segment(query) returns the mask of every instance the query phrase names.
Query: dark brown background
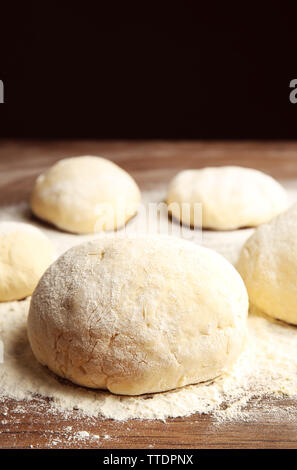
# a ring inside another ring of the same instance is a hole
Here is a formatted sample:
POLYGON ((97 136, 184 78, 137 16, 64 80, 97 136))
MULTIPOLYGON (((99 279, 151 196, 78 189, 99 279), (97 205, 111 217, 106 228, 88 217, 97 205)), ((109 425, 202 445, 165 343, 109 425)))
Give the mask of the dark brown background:
POLYGON ((289 102, 289 82, 297 76, 296 51, 297 47, 296 2, 280 1, 237 2, 207 1, 135 2, 127 1, 41 2, 28 0, 24 2, 8 2, 1 4, 0 51, 0 76, 5 86, 5 103, 0 106, 0 137, 124 138, 215 139, 297 139, 297 106, 289 102))

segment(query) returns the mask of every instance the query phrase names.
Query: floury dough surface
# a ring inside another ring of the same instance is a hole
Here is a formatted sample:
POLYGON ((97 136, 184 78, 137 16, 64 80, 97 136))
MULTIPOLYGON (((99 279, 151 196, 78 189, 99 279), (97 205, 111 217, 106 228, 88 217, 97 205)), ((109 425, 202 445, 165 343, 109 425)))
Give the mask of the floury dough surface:
POLYGON ((31 206, 33 213, 41 219, 47 221, 64 230, 74 233, 83 234, 103 231, 121 227, 136 213, 141 197, 139 188, 133 179, 129 174, 114 163, 101 157, 91 156, 79 156, 81 157, 66 158, 57 162, 37 178, 31 194, 31 206))
POLYGON ((192 226, 196 226, 195 215, 195 203, 201 203, 203 207, 203 227, 219 230, 230 230, 242 227, 254 227, 267 222, 287 208, 287 194, 283 187, 269 175, 254 169, 237 166, 220 166, 216 167, 208 167, 200 169, 184 170, 177 174, 169 184, 167 200, 172 214, 178 220, 182 220, 192 226), (190 205, 191 209, 185 208, 184 204, 190 205))
POLYGON ((8 221, 10 222, 0 222, 0 277, 1 281, 0 286, 0 301, 12 301, 22 299, 32 294, 41 276, 54 260, 54 256, 53 247, 50 241, 41 230, 29 224, 18 222, 8 221))
POLYGON ((228 370, 242 352, 246 337, 246 322, 248 311, 248 297, 243 281, 234 267, 222 256, 212 250, 176 237, 147 235, 143 237, 101 238, 71 248, 50 266, 40 281, 32 297, 27 327, 29 341, 36 358, 59 376, 66 378, 77 384, 95 389, 106 389, 116 394, 127 395, 162 392, 213 379, 228 370))
MULTIPOLYGON (((68 414, 80 412, 91 417, 99 416, 121 420, 132 418, 164 420, 168 417, 188 416, 195 413, 210 413, 219 421, 227 419, 236 419, 240 420, 257 419, 257 400, 254 400, 248 410, 246 406, 252 398, 265 399, 261 404, 261 410, 267 415, 276 414, 280 420, 284 414, 286 419, 294 419, 295 409, 280 410, 269 398, 287 396, 297 399, 297 328, 270 319, 254 312, 250 314, 248 321, 249 333, 245 350, 231 371, 215 381, 186 387, 172 391, 153 395, 137 397, 126 397, 113 395, 108 392, 90 390, 61 381, 36 361, 28 344, 26 322, 30 299, 24 301, 4 303, 0 304, 0 338, 4 345, 4 362, 0 364, 0 402, 5 403, 6 397, 22 400, 29 400, 38 396, 52 398, 49 402, 49 412, 61 411, 68 414)), ((97 236, 78 236, 66 234, 42 225, 30 218, 28 205, 23 204, 1 209, 0 220, 18 220, 32 223, 42 228, 54 243, 58 254, 78 243, 95 238, 97 236)), ((240 230, 235 232, 203 232, 203 244, 220 252, 232 262, 236 261, 241 246, 253 230, 240 230)), ((149 201, 161 201, 167 191, 163 188, 144 193, 144 200, 149 201)), ((294 188, 289 193, 292 202, 297 200, 297 192, 294 188)), ((193 241, 201 242, 201 235, 197 230, 193 241)), ((131 223, 130 230, 136 222, 136 217, 131 223)))

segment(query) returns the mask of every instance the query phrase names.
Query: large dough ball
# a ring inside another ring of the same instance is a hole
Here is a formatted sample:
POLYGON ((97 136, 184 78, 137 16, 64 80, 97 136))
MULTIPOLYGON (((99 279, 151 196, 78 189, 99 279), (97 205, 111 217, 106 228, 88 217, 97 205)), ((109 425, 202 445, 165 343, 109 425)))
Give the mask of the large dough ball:
POLYGON ((15 222, 0 222, 0 301, 9 301, 21 299, 32 294, 41 276, 48 267, 54 261, 54 251, 51 243, 45 235, 38 229, 28 224, 15 222))
POLYGON ((72 248, 57 260, 45 273, 33 295, 28 320, 28 333, 33 352, 38 360, 59 375, 81 385, 93 388, 107 389, 114 393, 131 395, 163 391, 217 377, 230 367, 242 350, 246 333, 246 321, 248 306, 247 294, 242 280, 233 266, 221 256, 210 250, 174 237, 151 236, 146 237, 99 239, 72 248))
POLYGON ((60 160, 47 171, 38 177, 31 198, 31 208, 35 215, 44 220, 51 223, 64 230, 76 233, 90 233, 121 228, 137 211, 140 200, 140 192, 138 186, 130 175, 112 162, 103 158, 92 156, 83 156, 60 160))
POLYGON ((290 323, 297 324, 297 203, 286 212, 273 219, 269 224, 265 224, 258 228, 245 244, 241 252, 237 267, 244 281, 248 291, 251 304, 271 316, 285 321, 290 323))
POLYGON ((257 170, 233 166, 213 167, 195 170, 186 170, 179 173, 170 183, 167 199, 169 210, 175 218, 188 225, 195 226, 194 203, 202 203, 202 225, 206 228, 222 230, 230 230, 238 228, 255 226, 267 222, 287 208, 287 194, 280 184, 271 177, 257 170), (188 205, 188 207, 182 208, 182 204, 188 205))

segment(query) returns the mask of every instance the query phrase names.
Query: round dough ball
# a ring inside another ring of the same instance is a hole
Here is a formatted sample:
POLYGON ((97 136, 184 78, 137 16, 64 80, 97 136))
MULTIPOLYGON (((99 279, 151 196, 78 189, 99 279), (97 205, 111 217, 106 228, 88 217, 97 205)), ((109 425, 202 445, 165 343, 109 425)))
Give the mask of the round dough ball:
POLYGON ((54 251, 51 243, 45 235, 38 229, 28 224, 8 221, 9 222, 0 222, 0 301, 11 301, 21 299, 31 295, 43 273, 54 260, 54 251))
POLYGON ((149 236, 150 237, 101 238, 72 248, 63 255, 46 271, 33 295, 28 320, 28 333, 32 349, 37 359, 57 374, 81 385, 93 388, 107 389, 114 393, 132 395, 165 391, 186 385, 215 378, 229 368, 242 350, 246 333, 246 321, 248 306, 248 297, 243 281, 233 266, 221 256, 206 248, 173 237, 149 236))
POLYGON ((63 230, 76 233, 91 233, 120 228, 132 217, 136 214, 140 201, 140 192, 138 186, 129 174, 112 162, 101 157, 89 156, 83 156, 60 160, 48 170, 37 178, 31 197, 31 207, 34 214, 38 217, 54 225, 63 230))
MULTIPOLYGON (((204 228, 223 230, 230 230, 242 227, 250 227, 259 225, 267 222, 287 208, 287 194, 280 184, 271 177, 257 170, 233 166, 212 167, 195 170, 188 170, 180 172, 170 183, 167 200, 169 211, 174 218, 188 225, 195 226, 194 203, 202 203, 202 224, 204 228), (187 204, 187 207, 182 208, 182 204, 187 204)), ((196 215, 196 220, 201 223, 196 215)))
POLYGON ((297 285, 296 281, 297 277, 297 204, 296 204, 286 212, 273 219, 269 224, 265 224, 258 228, 245 244, 241 252, 237 267, 244 281, 247 288, 251 304, 259 309, 266 314, 293 324, 297 324, 297 285))

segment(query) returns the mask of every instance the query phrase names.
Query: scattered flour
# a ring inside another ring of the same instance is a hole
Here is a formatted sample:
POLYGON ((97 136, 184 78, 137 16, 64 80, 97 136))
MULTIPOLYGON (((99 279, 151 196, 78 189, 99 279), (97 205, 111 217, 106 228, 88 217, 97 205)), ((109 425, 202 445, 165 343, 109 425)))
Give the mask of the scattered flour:
POLYGON ((77 431, 77 436, 80 438, 84 438, 89 437, 90 433, 86 431, 79 431, 78 433, 77 431))
MULTIPOLYGON (((257 410, 260 399, 266 397, 261 403, 261 407, 267 414, 275 412, 287 419, 296 419, 296 408, 292 406, 285 410, 273 409, 269 397, 291 397, 297 400, 297 328, 268 318, 255 311, 250 313, 248 324, 249 333, 245 349, 237 362, 229 373, 212 382, 189 386, 168 392, 136 397, 115 396, 105 391, 89 390, 72 384, 57 377, 36 361, 29 346, 26 330, 26 321, 30 299, 0 304, 0 339, 4 344, 4 362, 0 364, 0 402, 3 406, 3 413, 5 417, 5 398, 9 397, 20 401, 20 412, 25 410, 23 400, 43 399, 42 397, 49 399, 49 412, 62 411, 66 414, 76 409, 85 416, 111 418, 117 420, 125 420, 132 418, 164 420, 168 417, 188 416, 195 413, 203 413, 212 414, 219 422, 228 419, 249 419, 257 410), (246 410, 246 406, 253 397, 252 407, 246 410)), ((75 244, 97 237, 96 235, 82 236, 67 234, 38 223, 36 219, 30 219, 30 212, 26 204, 4 208, 0 212, 0 220, 17 220, 29 222, 39 227, 52 239, 58 255, 75 244)), ((251 233, 252 229, 229 232, 203 232, 203 244, 218 251, 227 257, 230 261, 235 262, 241 246, 251 233)), ((109 439, 108 435, 101 436, 84 431, 73 432, 71 425, 65 428, 72 440, 95 439, 109 439)), ((155 190, 144 194, 145 201, 161 201, 165 195, 164 190, 155 190)), ((196 242, 201 242, 201 233, 198 232, 196 242)), ((292 198, 297 199, 296 191, 291 193, 292 198)))

